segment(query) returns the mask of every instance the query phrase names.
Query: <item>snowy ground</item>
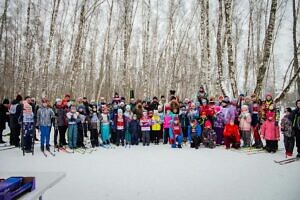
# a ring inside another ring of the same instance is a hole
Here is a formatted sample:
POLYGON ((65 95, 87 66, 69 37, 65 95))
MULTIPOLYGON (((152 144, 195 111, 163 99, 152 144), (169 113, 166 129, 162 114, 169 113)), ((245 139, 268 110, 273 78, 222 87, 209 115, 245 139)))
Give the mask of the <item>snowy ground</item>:
MULTIPOLYGON (((45 158, 40 151, 37 143, 35 156, 27 154, 24 158, 20 149, 0 151, 0 171, 17 172, 22 171, 27 172, 34 171, 38 172, 61 171, 66 173, 66 177, 60 182, 44 194, 43 199, 50 200, 86 199, 91 200, 97 199, 118 200, 124 199, 137 200, 171 199, 176 200, 214 199, 231 200, 298 200, 300 196, 299 182, 300 178, 300 162, 293 163, 281 166, 272 161, 284 159, 284 150, 273 154, 264 153, 252 155, 236 152, 219 147, 213 150, 202 148, 197 150, 186 147, 182 149, 172 149, 166 145, 144 147, 140 146, 135 146, 128 149, 121 147, 114 149, 107 149, 101 148, 90 154, 69 154, 62 152, 56 153, 55 157, 49 157, 45 158)), ((282 146, 282 140, 279 145, 282 146)))

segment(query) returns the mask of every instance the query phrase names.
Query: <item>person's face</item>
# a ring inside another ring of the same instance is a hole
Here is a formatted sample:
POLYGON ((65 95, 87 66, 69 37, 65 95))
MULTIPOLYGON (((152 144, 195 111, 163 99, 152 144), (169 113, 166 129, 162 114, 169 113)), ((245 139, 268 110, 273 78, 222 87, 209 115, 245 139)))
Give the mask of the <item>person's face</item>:
POLYGON ((271 96, 268 95, 266 98, 268 101, 271 100, 271 96))
POLYGON ((81 100, 85 103, 87 102, 87 99, 85 99, 81 100))
POLYGON ((297 107, 300 108, 300 101, 297 102, 297 107))
POLYGON ((165 103, 166 101, 165 97, 164 99, 163 97, 161 100, 162 103, 165 103))
POLYGON ((45 102, 42 103, 43 107, 47 107, 47 103, 45 102))
POLYGON ((31 98, 27 98, 26 101, 29 105, 31 102, 31 98))
POLYGON ((137 116, 135 114, 133 117, 133 120, 136 120, 137 118, 137 116))

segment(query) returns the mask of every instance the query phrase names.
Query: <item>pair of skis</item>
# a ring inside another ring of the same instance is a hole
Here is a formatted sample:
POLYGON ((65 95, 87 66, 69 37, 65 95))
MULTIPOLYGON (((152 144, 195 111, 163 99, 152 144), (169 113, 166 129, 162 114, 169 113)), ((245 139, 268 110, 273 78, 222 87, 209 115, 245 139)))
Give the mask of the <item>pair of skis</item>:
POLYGON ((295 162, 300 160, 300 158, 294 157, 293 158, 289 158, 282 160, 278 161, 274 160, 274 162, 280 165, 284 165, 295 162))

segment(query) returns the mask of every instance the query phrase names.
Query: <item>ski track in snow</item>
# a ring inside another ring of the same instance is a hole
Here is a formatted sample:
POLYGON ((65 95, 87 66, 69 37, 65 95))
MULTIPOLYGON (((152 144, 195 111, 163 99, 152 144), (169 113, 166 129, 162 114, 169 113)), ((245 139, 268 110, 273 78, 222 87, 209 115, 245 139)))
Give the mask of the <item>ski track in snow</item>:
MULTIPOLYGON (((122 199, 139 200, 169 199, 176 200, 202 199, 243 200, 298 200, 300 195, 299 185, 300 175, 300 161, 281 166, 273 161, 284 159, 284 151, 280 151, 275 154, 268 154, 264 153, 252 155, 226 150, 222 146, 215 149, 206 149, 202 146, 199 150, 191 149, 187 146, 182 149, 173 149, 168 145, 151 146, 147 147, 139 146, 131 146, 131 148, 118 147, 114 149, 108 149, 100 148, 92 153, 81 154, 77 153, 71 154, 63 152, 57 152, 55 157, 49 155, 46 159, 39 149, 39 144, 35 144, 35 155, 27 154, 23 157, 21 150, 17 148, 0 152, 0 171, 5 172, 12 172, 16 171, 33 172, 61 171, 66 173, 66 177, 43 195, 43 199, 48 200, 86 199, 90 200, 97 199, 118 200, 122 199)), ((282 139, 279 143, 280 148, 283 144, 282 139)), ((9 137, 3 137, 7 141, 9 137)))

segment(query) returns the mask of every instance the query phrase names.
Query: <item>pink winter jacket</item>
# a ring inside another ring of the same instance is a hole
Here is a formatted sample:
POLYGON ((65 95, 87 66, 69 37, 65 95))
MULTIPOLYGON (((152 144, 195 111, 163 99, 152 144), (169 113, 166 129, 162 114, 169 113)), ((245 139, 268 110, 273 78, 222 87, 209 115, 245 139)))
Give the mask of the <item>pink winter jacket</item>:
POLYGON ((239 127, 241 131, 250 131, 251 129, 251 116, 249 112, 245 113, 243 113, 239 116, 240 124, 239 122, 239 127))
POLYGON ((273 121, 266 120, 263 124, 261 128, 261 134, 265 140, 279 140, 280 137, 279 132, 279 126, 275 126, 275 122, 273 121))
POLYGON ((170 115, 165 115, 164 120, 163 128, 164 127, 165 128, 169 128, 170 126, 170 125, 172 118, 170 115))

